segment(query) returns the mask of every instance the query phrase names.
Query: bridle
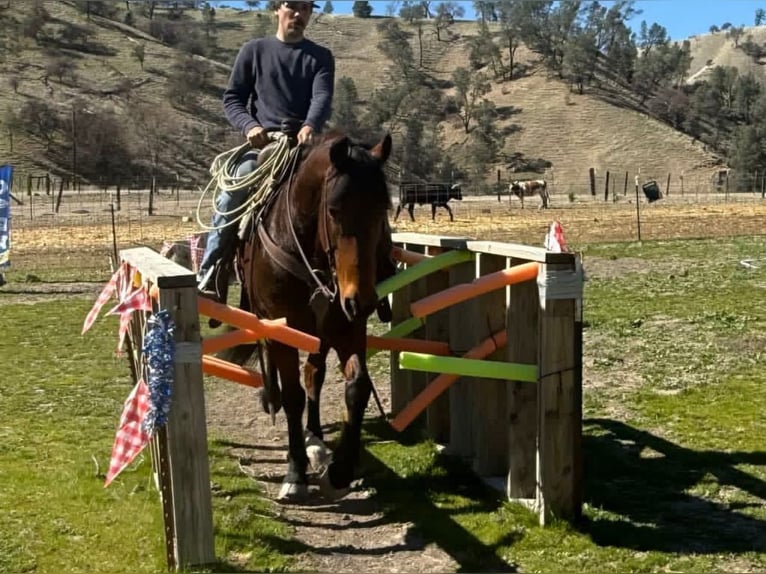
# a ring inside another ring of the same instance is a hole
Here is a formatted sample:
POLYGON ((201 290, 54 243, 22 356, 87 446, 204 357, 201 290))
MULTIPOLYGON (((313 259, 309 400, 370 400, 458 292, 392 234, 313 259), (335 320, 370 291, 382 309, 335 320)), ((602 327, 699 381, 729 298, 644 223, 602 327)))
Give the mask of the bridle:
MULTIPOLYGON (((286 204, 287 225, 290 230, 295 246, 300 257, 300 261, 293 254, 289 253, 275 243, 269 235, 263 221, 274 201, 271 201, 263 208, 254 221, 262 245, 273 261, 285 270, 310 285, 315 284, 316 288, 315 294, 320 294, 331 304, 338 294, 337 274, 334 250, 330 240, 327 224, 329 213, 327 205, 328 184, 333 175, 325 175, 322 185, 319 206, 319 231, 330 273, 329 281, 323 282, 320 277, 321 271, 312 267, 298 239, 293 222, 291 201, 294 179, 302 149, 303 144, 298 144, 294 149, 288 166, 286 170, 287 180, 284 200, 286 204)), ((283 194, 276 193, 273 198, 283 194)))

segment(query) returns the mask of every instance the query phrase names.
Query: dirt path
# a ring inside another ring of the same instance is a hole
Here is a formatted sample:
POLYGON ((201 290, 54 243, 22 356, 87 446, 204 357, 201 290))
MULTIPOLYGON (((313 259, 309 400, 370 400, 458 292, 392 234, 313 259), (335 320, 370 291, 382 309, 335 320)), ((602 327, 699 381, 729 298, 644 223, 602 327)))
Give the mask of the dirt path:
MULTIPOLYGON (((280 519, 293 528, 295 541, 307 548, 297 556, 296 570, 334 573, 349 572, 455 572, 460 565, 434 544, 427 544, 412 532, 412 524, 391 522, 382 513, 371 490, 366 489, 362 479, 355 482, 351 493, 337 503, 327 504, 319 495, 316 486, 312 486, 310 500, 306 505, 278 505, 280 519)), ((259 407, 255 390, 226 382, 211 382, 206 385, 206 405, 210 432, 237 444, 231 452, 239 458, 242 471, 256 479, 270 500, 275 500, 286 470, 287 434, 284 414, 280 410, 275 427, 259 407)), ((322 419, 325 429, 334 428, 339 420, 343 396, 343 386, 340 377, 334 377, 335 365, 328 360, 327 380, 322 393, 322 419)), ((388 407, 390 394, 387 381, 381 381, 377 385, 384 408, 388 407)), ((375 416, 377 412, 372 399, 367 412, 368 416, 375 416)))

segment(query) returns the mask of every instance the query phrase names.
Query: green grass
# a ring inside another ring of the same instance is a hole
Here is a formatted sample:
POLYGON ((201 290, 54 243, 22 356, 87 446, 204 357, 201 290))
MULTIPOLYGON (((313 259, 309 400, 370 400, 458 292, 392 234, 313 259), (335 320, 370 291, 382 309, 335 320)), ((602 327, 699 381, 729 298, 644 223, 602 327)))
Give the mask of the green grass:
MULTIPOLYGON (((761 303, 766 270, 745 271, 737 260, 759 255, 761 240, 666 242, 589 247, 585 255, 609 259, 618 267, 625 258, 642 261, 643 268, 610 277, 591 276, 585 291, 585 356, 586 372, 584 441, 585 503, 583 520, 576 524, 558 522, 541 529, 534 514, 485 486, 461 464, 441 454, 414 429, 400 435, 373 419, 366 424, 361 474, 385 512, 382 520, 411 525, 404 540, 409 545, 437 544, 465 571, 569 571, 640 572, 760 571, 766 570, 766 450, 764 343, 764 310, 761 303), (680 261, 680 271, 667 269, 667 260, 680 261)), ((130 387, 127 360, 115 357, 116 319, 102 317, 85 337, 77 335, 92 300, 72 299, 28 305, 5 304, 1 309, 0 452, 0 572, 156 572, 164 570, 164 544, 159 501, 151 483, 148 453, 104 490, 101 473, 105 471, 119 414, 130 387)), ((250 478, 240 473, 225 436, 210 435, 217 571, 280 571, 293 569, 293 557, 310 549, 293 538, 291 528, 276 517, 273 506, 250 478)), ((380 385, 388 360, 381 353, 370 364, 380 385)))
MULTIPOLYGON (((3 375, 0 380, 0 509, 0 572, 110 572, 151 573, 165 571, 164 540, 160 503, 151 478, 148 449, 107 488, 103 486, 117 423, 131 385, 127 359, 113 356, 117 343, 115 318, 101 316, 90 332, 80 338, 82 322, 93 301, 82 298, 29 305, 3 305, 0 309, 0 364, 3 375)), ((216 570, 283 570, 290 560, 261 541, 268 535, 277 541, 288 537, 286 527, 273 518, 267 502, 249 479, 242 476, 222 445, 213 439, 211 446, 211 479, 217 486, 213 496, 217 555, 222 560, 216 570)))

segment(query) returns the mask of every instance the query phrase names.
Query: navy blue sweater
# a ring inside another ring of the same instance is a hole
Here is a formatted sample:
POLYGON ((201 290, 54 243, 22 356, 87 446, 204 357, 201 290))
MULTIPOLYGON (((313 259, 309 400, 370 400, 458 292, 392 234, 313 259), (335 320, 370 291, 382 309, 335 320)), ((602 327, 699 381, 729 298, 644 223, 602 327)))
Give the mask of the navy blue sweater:
POLYGON ((330 50, 306 39, 294 44, 284 43, 275 36, 251 40, 243 45, 236 57, 229 81, 223 96, 224 112, 231 125, 245 134, 254 127, 278 128, 284 118, 301 120, 303 124, 312 126, 316 132, 321 131, 331 113, 335 68, 334 58, 330 50))

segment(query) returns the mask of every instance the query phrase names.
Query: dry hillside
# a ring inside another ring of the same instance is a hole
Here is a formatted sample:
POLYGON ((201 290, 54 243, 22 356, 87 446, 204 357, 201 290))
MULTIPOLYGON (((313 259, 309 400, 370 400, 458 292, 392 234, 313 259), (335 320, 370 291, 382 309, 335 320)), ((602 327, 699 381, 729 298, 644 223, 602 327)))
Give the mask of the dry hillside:
MULTIPOLYGON (((88 27, 89 43, 102 47, 98 53, 66 51, 76 63, 77 83, 64 85, 51 77, 43 84, 45 56, 40 46, 28 40, 22 53, 0 60, 5 84, 0 92, 0 112, 10 107, 18 110, 26 100, 45 99, 55 103, 61 114, 70 114, 73 100, 84 97, 91 106, 106 106, 124 114, 129 104, 125 97, 112 93, 127 77, 132 85, 130 100, 143 99, 154 103, 172 126, 163 145, 161 162, 173 168, 185 179, 205 180, 207 166, 216 154, 232 146, 220 108, 219 89, 225 84, 228 66, 240 44, 250 37, 257 13, 220 8, 216 15, 219 50, 215 75, 209 82, 211 88, 200 95, 203 112, 193 115, 170 108, 165 93, 168 72, 177 52, 129 27, 95 17, 89 24, 84 16, 63 0, 48 0, 45 5, 56 21, 50 27, 70 23, 88 27), (143 71, 131 53, 137 42, 146 42, 146 58, 143 71), (18 94, 7 88, 9 77, 19 78, 18 94)), ((581 96, 570 94, 567 84, 549 77, 536 63, 536 55, 522 49, 518 58, 532 67, 530 75, 508 82, 495 84, 490 96, 498 109, 507 111, 501 123, 509 134, 504 145, 507 156, 515 153, 551 161, 557 191, 566 191, 568 186, 586 187, 588 169, 636 172, 640 168, 642 177, 662 179, 669 173, 708 178, 717 159, 682 134, 642 114, 616 107, 587 94, 581 96)), ((376 26, 380 19, 357 19, 350 16, 322 16, 309 27, 309 37, 331 48, 337 56, 337 77, 353 77, 363 101, 384 81, 385 60, 377 48, 379 37, 376 26)), ((437 41, 431 28, 424 33, 424 67, 435 77, 446 81, 457 66, 467 64, 467 41, 476 31, 476 24, 464 21, 452 27, 450 41, 437 41)), ((7 138, 0 138, 0 161, 12 163, 23 171, 49 170, 61 174, 69 174, 69 154, 45 159, 45 142, 30 137, 16 138, 12 153, 7 138)), ((445 137, 450 153, 459 156, 465 135, 456 117, 444 123, 445 137)), ((501 165, 487 166, 487 176, 493 179, 499 167, 505 180, 514 177, 501 165)), ((13 2, 11 12, 25 10, 28 3, 13 2)), ((417 59, 416 35, 411 38, 417 59)))
MULTIPOLYGON (((734 66, 742 73, 752 72, 761 82, 766 82, 766 70, 764 66, 764 61, 757 62, 741 49, 735 47, 733 39, 727 38, 725 32, 711 33, 690 37, 690 44, 692 59, 687 82, 693 82, 705 80, 711 69, 717 66, 734 66)), ((740 43, 750 35, 755 43, 761 45, 766 44, 766 26, 751 27, 746 27, 740 43)))

